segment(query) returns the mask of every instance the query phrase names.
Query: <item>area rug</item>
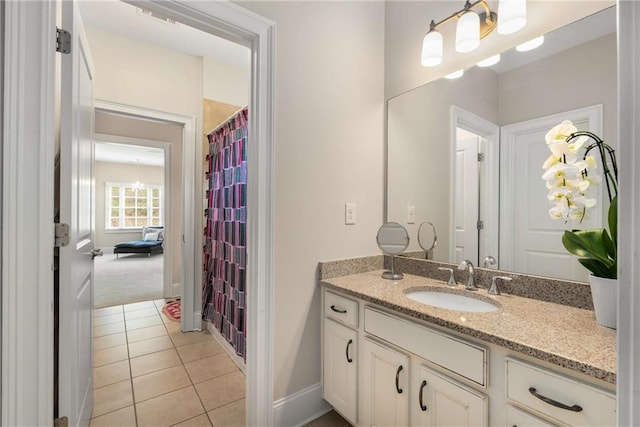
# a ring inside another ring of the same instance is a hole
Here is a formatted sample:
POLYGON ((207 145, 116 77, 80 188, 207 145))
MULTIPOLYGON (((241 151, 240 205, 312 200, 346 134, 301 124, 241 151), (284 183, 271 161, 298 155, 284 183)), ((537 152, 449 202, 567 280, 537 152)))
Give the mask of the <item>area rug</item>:
POLYGON ((176 321, 181 321, 181 307, 180 300, 176 300, 178 301, 173 301, 165 304, 162 310, 165 315, 170 319, 176 321))

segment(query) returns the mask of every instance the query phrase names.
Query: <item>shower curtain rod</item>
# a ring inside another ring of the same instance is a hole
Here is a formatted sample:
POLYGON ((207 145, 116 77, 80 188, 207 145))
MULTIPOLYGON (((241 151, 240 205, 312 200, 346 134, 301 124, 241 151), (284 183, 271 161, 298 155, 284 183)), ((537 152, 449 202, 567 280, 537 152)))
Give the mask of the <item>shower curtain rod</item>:
POLYGON ((220 124, 214 128, 214 129, 207 133, 206 132, 206 136, 208 136, 216 132, 228 124, 240 113, 245 109, 249 109, 247 104, 246 106, 242 107, 238 110, 225 119, 225 121, 220 124))

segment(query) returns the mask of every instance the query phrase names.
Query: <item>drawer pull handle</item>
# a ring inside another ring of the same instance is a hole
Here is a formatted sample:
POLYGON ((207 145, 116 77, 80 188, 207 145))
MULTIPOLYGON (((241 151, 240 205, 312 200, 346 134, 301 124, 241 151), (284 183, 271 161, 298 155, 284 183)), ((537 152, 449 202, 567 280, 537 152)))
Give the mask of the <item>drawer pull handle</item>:
POLYGON ((427 406, 423 404, 423 391, 424 389, 427 385, 427 381, 425 380, 424 379, 422 383, 421 383, 419 395, 419 404, 422 411, 427 411, 427 406))
POLYGON ((541 400, 546 403, 558 408, 574 412, 580 412, 584 409, 578 405, 569 406, 556 401, 552 399, 537 393, 537 391, 534 387, 530 387, 529 392, 535 397, 541 400))
POLYGON ((349 357, 349 348, 353 341, 354 340, 350 339, 346 347, 346 358, 349 364, 353 362, 353 359, 349 357))
POLYGON ((348 313, 347 312, 347 310, 340 309, 335 307, 335 305, 331 305, 331 310, 337 313, 344 314, 348 313))
POLYGON ((400 373, 403 369, 403 367, 404 366, 400 365, 397 370, 396 374, 395 381, 396 390, 398 394, 402 394, 404 390, 399 387, 399 377, 400 373))

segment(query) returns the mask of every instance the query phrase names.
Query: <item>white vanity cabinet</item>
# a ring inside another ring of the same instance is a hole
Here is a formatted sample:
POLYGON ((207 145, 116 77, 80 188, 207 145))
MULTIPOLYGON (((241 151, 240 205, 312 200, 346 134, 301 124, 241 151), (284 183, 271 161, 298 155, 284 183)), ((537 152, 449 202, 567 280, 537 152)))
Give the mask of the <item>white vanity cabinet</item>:
POLYGON ((514 407, 507 405, 506 410, 506 420, 505 427, 553 427, 553 424, 548 423, 522 410, 514 408, 514 407))
POLYGON ((357 327, 357 302, 342 297, 331 293, 325 293, 324 298, 325 311, 323 321, 323 398, 328 402, 351 423, 357 424, 358 375, 359 355, 358 347, 359 342, 357 331, 348 326, 357 327))
POLYGON ((361 424, 365 426, 388 427, 407 426, 409 418, 409 357, 405 354, 390 347, 365 338, 362 345, 361 396, 361 424))
POLYGON ((488 397, 474 390, 464 386, 458 382, 426 366, 422 365, 412 372, 411 425, 432 427, 441 426, 488 426, 488 397))

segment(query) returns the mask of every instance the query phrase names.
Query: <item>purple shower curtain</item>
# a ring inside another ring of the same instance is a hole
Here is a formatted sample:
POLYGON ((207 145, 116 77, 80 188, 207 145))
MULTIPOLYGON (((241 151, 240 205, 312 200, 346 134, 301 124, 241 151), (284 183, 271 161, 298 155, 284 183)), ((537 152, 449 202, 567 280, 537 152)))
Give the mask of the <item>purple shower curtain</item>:
POLYGON ((207 182, 207 200, 203 272, 203 318, 211 323, 233 347, 238 355, 246 359, 246 222, 247 216, 246 203, 248 115, 248 108, 245 108, 214 131, 208 135, 209 143, 207 182))

